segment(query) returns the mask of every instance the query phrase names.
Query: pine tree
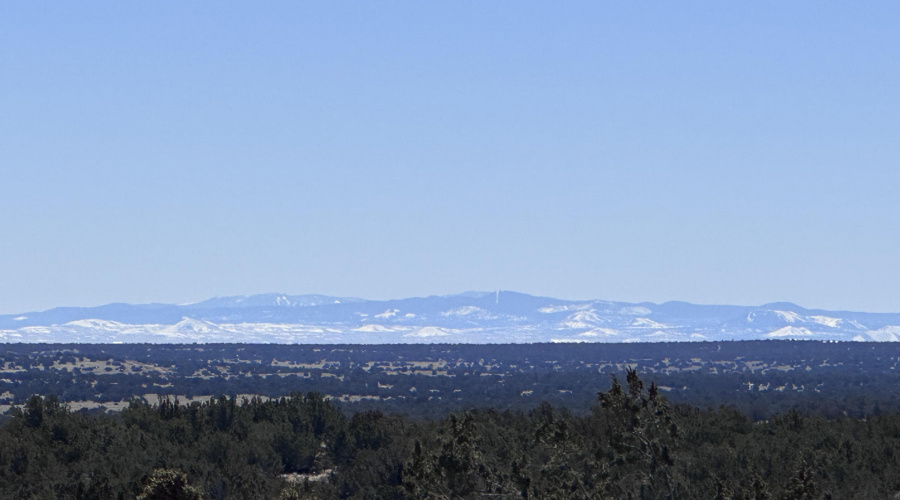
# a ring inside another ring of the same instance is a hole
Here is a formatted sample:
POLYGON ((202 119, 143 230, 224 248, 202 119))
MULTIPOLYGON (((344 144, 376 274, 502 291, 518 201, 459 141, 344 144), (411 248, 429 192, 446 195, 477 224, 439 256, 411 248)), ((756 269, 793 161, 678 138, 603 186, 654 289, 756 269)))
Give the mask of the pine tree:
POLYGON ((145 482, 144 489, 137 498, 139 500, 201 500, 204 498, 201 492, 196 488, 188 485, 186 474, 178 470, 170 469, 157 469, 152 472, 145 482))
POLYGON ((606 421, 609 444, 607 455, 611 483, 618 491, 611 492, 616 496, 635 494, 640 498, 673 498, 676 485, 670 473, 673 464, 672 449, 680 436, 678 427, 670 414, 668 403, 659 395, 654 383, 647 390, 634 369, 627 369, 627 390, 623 388, 615 378, 609 391, 599 394, 601 419, 606 421))

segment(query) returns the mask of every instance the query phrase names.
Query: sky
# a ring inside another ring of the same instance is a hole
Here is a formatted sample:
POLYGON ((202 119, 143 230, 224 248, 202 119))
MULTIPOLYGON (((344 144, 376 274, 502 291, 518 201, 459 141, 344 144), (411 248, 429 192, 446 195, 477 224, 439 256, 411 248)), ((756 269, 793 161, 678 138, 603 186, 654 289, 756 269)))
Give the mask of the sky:
POLYGON ((898 2, 536 2, 532 1, 382 2, 124 2, 0 2, 0 314, 120 302, 189 302, 220 296, 273 292, 326 294, 381 299, 501 289, 562 298, 753 305, 786 300, 811 308, 900 313, 900 39, 898 2))

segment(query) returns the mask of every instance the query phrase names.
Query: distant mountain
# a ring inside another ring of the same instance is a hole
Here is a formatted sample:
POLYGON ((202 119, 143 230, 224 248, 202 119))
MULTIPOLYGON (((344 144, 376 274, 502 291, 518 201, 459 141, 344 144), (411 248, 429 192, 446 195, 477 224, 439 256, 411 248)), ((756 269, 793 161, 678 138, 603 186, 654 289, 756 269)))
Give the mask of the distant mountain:
POLYGON ((712 341, 726 340, 791 339, 834 341, 900 341, 900 314, 810 310, 787 302, 758 306, 696 305, 683 302, 631 303, 594 300, 574 301, 503 291, 481 292, 380 301, 318 295, 269 294, 215 298, 192 304, 110 304, 98 307, 50 309, 46 311, 0 316, 0 342, 179 343, 243 342, 248 343, 484 343, 712 341))
POLYGON ((217 297, 193 304, 186 304, 182 306, 193 309, 234 308, 265 307, 302 307, 317 306, 338 303, 362 302, 364 300, 356 298, 334 297, 322 295, 290 295, 272 293, 246 296, 217 297))

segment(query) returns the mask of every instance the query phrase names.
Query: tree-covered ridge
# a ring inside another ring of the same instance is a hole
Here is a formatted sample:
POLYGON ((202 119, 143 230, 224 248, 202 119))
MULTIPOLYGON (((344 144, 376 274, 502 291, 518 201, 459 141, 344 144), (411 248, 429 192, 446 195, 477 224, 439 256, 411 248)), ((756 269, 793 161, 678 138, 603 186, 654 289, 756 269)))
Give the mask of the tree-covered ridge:
POLYGON ((647 385, 630 369, 624 381, 599 394, 591 411, 580 416, 544 403, 529 411, 468 410, 433 420, 415 420, 368 410, 349 417, 317 393, 268 400, 224 398, 186 405, 168 399, 156 406, 137 400, 119 414, 94 416, 70 412, 58 399, 33 397, 0 428, 0 497, 5 498, 201 498, 213 499, 298 498, 500 498, 771 499, 832 498, 889 498, 900 491, 900 414, 871 415, 864 419, 812 416, 793 411, 759 423, 729 407, 705 410, 668 403, 654 384, 647 385))

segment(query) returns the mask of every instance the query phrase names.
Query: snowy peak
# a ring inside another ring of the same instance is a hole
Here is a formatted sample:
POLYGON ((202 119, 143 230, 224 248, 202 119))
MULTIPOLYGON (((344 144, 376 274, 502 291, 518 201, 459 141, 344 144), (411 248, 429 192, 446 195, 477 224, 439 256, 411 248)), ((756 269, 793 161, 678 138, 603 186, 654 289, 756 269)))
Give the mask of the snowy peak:
POLYGON ((501 291, 377 301, 319 295, 268 294, 247 296, 220 297, 188 305, 147 304, 141 305, 115 304, 91 308, 62 308, 41 312, 0 316, 0 342, 264 342, 287 343, 394 343, 425 342, 460 343, 610 342, 702 341, 729 340, 784 339, 835 341, 900 341, 900 314, 878 314, 806 309, 786 302, 753 307, 687 304, 683 302, 631 303, 595 300, 565 300, 501 291))
POLYGON ((115 321, 111 321, 95 319, 86 319, 82 320, 77 320, 66 323, 66 326, 87 329, 110 330, 117 330, 124 326, 123 324, 115 321))
POLYGON ((180 336, 187 336, 201 334, 208 334, 216 332, 220 330, 220 326, 208 321, 197 320, 186 317, 179 322, 163 329, 164 333, 180 336))

